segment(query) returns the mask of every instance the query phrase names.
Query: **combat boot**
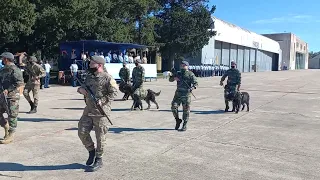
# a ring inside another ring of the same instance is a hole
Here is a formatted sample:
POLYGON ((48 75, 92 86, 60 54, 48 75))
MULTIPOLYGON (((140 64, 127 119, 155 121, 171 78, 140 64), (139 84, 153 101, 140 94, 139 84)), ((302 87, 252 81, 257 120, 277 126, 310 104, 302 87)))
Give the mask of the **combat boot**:
POLYGON ((4 139, 8 138, 9 134, 9 130, 10 128, 9 123, 6 123, 4 127, 5 133, 4 139))
POLYGON ((31 100, 31 102, 29 102, 31 108, 29 112, 27 113, 30 113, 34 108, 34 104, 31 100))
POLYGON ((0 141, 0 144, 8 144, 12 142, 13 141, 15 132, 13 131, 9 131, 8 135, 5 139, 0 141))
POLYGON ((101 168, 103 165, 102 158, 96 158, 94 163, 93 166, 91 166, 89 170, 90 172, 94 172, 101 168))
POLYGON ((89 157, 86 163, 87 166, 92 165, 93 161, 94 163, 95 153, 96 153, 95 149, 91 151, 89 151, 89 157))
POLYGON ((31 112, 30 110, 29 114, 37 113, 37 106, 34 106, 32 110, 31 108, 31 112))
POLYGON ((181 130, 182 131, 186 131, 187 129, 187 123, 188 122, 184 121, 183 126, 181 130))
POLYGON ((181 119, 176 119, 176 123, 175 130, 178 130, 182 121, 181 119))

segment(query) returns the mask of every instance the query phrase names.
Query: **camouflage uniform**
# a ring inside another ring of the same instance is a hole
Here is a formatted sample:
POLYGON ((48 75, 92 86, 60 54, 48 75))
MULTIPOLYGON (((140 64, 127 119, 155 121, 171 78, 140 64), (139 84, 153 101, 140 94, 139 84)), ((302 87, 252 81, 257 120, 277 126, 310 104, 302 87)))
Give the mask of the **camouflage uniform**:
POLYGON ((13 63, 6 65, 0 71, 0 75, 1 85, 3 89, 1 90, 7 90, 8 92, 7 97, 5 97, 3 93, 1 94, 0 111, 0 123, 1 127, 5 128, 5 135, 4 140, 0 140, 0 144, 5 144, 10 143, 13 139, 13 135, 17 126, 17 122, 19 110, 19 106, 20 94, 19 87, 23 85, 24 81, 23 80, 22 71, 13 63), (6 112, 8 115, 8 119, 5 119, 3 115, 6 112), (6 103, 4 98, 8 98, 7 99, 8 106, 4 103, 6 103))
MULTIPOLYGON (((108 119, 100 114, 98 110, 95 105, 89 97, 86 97, 86 106, 84 110, 83 114, 78 124, 78 135, 83 144, 89 152, 95 149, 94 144, 90 135, 90 131, 94 128, 97 140, 97 144, 96 157, 100 158, 103 156, 105 143, 106 139, 106 134, 108 130, 107 123, 108 123, 108 119)), ((101 101, 103 110, 106 112, 107 116, 111 110, 111 103, 112 99, 116 96, 117 91, 116 87, 116 83, 112 76, 105 72, 94 75, 88 73, 84 84, 90 88, 96 97, 101 101)))
POLYGON ((140 64, 134 68, 132 73, 133 85, 133 89, 134 93, 133 94, 138 96, 141 98, 139 99, 144 99, 146 96, 146 92, 143 88, 143 84, 145 77, 145 70, 140 64))
POLYGON ((119 85, 119 90, 123 93, 125 93, 124 97, 121 99, 125 100, 127 99, 129 95, 128 92, 125 92, 126 86, 130 85, 130 72, 129 68, 125 67, 121 68, 119 72, 119 76, 121 79, 121 81, 119 85))
POLYGON ((183 126, 183 130, 185 130, 186 125, 189 119, 190 108, 191 98, 191 88, 198 86, 198 83, 196 77, 193 72, 186 70, 183 69, 179 72, 175 73, 171 76, 170 76, 168 81, 173 82, 175 77, 179 78, 179 81, 177 81, 177 87, 174 98, 173 99, 171 104, 171 108, 173 115, 176 120, 177 124, 175 129, 178 130, 179 127, 181 122, 182 122, 180 118, 179 120, 178 107, 179 107, 181 103, 183 107, 183 115, 182 120, 184 121, 183 126))
POLYGON ((233 96, 234 98, 237 92, 238 94, 237 86, 240 86, 241 84, 241 74, 238 69, 234 68, 230 68, 232 69, 227 70, 224 75, 223 75, 221 79, 220 84, 224 81, 226 77, 228 77, 227 84, 225 87, 224 93, 224 97, 226 105, 226 112, 228 108, 228 100, 232 99, 233 96))
POLYGON ((28 63, 26 67, 26 71, 29 76, 29 79, 25 86, 23 93, 24 96, 29 103, 31 107, 31 109, 29 113, 34 113, 38 110, 37 109, 39 98, 38 94, 40 89, 40 78, 45 77, 46 74, 44 68, 35 62, 36 62, 36 58, 32 56, 31 55, 30 60, 34 63, 28 63), (29 94, 30 92, 31 90, 33 93, 34 102, 32 102, 32 101, 29 94))
POLYGON ((129 68, 125 67, 124 67, 120 69, 119 73, 119 77, 126 83, 128 83, 130 79, 130 72, 129 68))

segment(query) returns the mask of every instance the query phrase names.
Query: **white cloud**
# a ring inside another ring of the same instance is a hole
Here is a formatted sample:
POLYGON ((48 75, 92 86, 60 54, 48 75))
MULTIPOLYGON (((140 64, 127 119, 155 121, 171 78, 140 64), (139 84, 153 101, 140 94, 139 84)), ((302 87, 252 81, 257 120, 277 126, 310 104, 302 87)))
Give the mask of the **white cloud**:
POLYGON ((258 24, 264 24, 281 23, 309 23, 320 22, 320 18, 317 18, 313 16, 309 15, 297 15, 289 14, 291 15, 281 17, 277 17, 269 19, 263 19, 254 21, 253 23, 258 24))

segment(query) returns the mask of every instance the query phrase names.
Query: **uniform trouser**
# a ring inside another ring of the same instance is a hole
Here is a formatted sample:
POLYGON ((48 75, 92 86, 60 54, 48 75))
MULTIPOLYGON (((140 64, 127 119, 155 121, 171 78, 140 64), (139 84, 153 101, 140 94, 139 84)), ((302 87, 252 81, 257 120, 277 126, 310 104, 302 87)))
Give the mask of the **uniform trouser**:
POLYGON ((28 102, 32 102, 31 98, 30 97, 30 91, 32 91, 34 100, 34 102, 33 102, 35 106, 38 106, 39 97, 38 93, 39 95, 40 84, 32 84, 27 83, 24 89, 23 94, 26 99, 28 102))
POLYGON ((176 92, 171 104, 171 108, 173 115, 175 119, 179 119, 178 107, 182 104, 183 110, 183 114, 182 121, 183 119, 186 123, 189 119, 190 109, 191 97, 190 93, 186 94, 182 94, 178 92, 176 92))
POLYGON ((106 117, 96 116, 89 116, 87 112, 89 111, 86 107, 84 111, 84 112, 78 124, 78 135, 83 144, 88 151, 91 151, 95 149, 94 143, 91 137, 90 133, 92 129, 94 129, 96 137, 97 142, 96 151, 96 157, 98 158, 102 158, 104 153, 104 150, 106 142, 106 135, 108 131, 107 123, 108 121, 106 117))
POLYGON ((5 109, 4 105, 1 105, 0 110, 0 123, 1 127, 3 127, 5 126, 7 122, 9 122, 10 130, 8 131, 15 131, 16 127, 17 127, 17 123, 19 110, 19 99, 8 99, 9 110, 10 112, 8 113, 7 111, 8 116, 8 120, 4 118, 3 114, 6 112, 6 107, 5 109))
POLYGON ((139 106, 139 104, 143 103, 142 102, 142 99, 145 99, 146 95, 146 91, 144 90, 143 86, 139 86, 139 87, 134 86, 133 88, 134 94, 133 92, 133 96, 139 97, 140 98, 135 100, 137 100, 137 102, 134 107, 135 108, 139 106))

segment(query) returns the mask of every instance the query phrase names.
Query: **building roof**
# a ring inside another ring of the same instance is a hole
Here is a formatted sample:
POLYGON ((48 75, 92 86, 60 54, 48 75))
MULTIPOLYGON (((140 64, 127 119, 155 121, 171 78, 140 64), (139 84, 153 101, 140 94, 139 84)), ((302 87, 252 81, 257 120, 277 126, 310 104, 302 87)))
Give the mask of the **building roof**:
POLYGON ((217 33, 215 37, 214 38, 219 41, 226 42, 233 44, 244 46, 248 47, 255 48, 269 52, 280 53, 281 51, 279 43, 267 37, 258 34, 230 23, 222 20, 215 17, 211 17, 215 23, 214 24, 215 29, 214 29, 217 33))
POLYGON ((70 47, 76 49, 84 49, 82 48, 89 49, 107 49, 111 50, 130 49, 134 49, 132 48, 141 49, 147 47, 143 45, 142 45, 127 43, 120 43, 110 42, 95 40, 83 40, 79 41, 72 41, 64 42, 60 43, 60 48, 66 48, 70 47))

